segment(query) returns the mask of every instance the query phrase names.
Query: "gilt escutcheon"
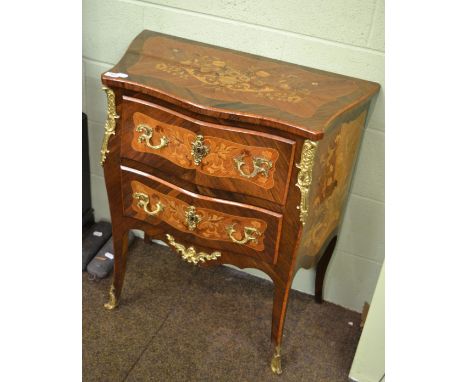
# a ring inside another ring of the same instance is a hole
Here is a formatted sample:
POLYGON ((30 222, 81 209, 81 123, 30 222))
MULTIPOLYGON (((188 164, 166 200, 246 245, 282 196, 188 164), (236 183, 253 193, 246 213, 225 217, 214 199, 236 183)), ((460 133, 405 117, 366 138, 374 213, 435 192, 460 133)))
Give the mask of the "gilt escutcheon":
POLYGON ((187 210, 185 212, 185 220, 187 227, 190 231, 194 231, 197 227, 197 225, 202 221, 201 216, 196 213, 196 208, 193 206, 189 206, 187 210))
POLYGON ((194 163, 198 166, 201 162, 203 158, 209 154, 210 150, 208 146, 204 144, 204 136, 202 135, 197 135, 195 140, 192 143, 191 154, 193 158, 194 163))

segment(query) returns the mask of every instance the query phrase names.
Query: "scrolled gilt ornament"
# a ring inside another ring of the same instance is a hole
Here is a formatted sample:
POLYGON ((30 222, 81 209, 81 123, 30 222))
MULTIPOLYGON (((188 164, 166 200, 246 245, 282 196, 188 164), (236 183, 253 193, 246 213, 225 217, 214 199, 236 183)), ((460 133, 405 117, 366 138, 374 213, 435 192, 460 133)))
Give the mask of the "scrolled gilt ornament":
POLYGON ((296 185, 300 190, 301 194, 301 198, 300 205, 297 207, 300 211, 300 220, 304 226, 308 215, 308 201, 309 189, 312 182, 312 172, 317 144, 317 143, 309 140, 305 140, 303 146, 301 156, 301 160, 300 164, 296 164, 296 167, 300 169, 298 175, 298 179, 296 185))
POLYGON ((245 244, 250 242, 251 240, 254 244, 258 243, 258 238, 261 234, 261 233, 257 228, 253 227, 244 227, 244 238, 240 240, 236 239, 233 235, 236 231, 235 227, 235 223, 226 227, 226 231, 231 240, 232 241, 238 244, 245 244))
POLYGON ((169 142, 169 138, 165 136, 160 137, 160 142, 158 145, 154 145, 150 142, 153 136, 153 129, 148 126, 144 124, 139 124, 136 128, 136 132, 140 132, 140 136, 137 139, 139 143, 145 143, 147 147, 148 147, 154 150, 159 150, 163 148, 168 146, 169 142))
POLYGON ((252 159, 253 163, 253 170, 250 174, 243 171, 242 167, 245 163, 244 160, 245 154, 241 154, 233 159, 239 173, 243 177, 248 179, 256 177, 258 174, 262 174, 268 178, 269 172, 273 165, 271 161, 265 158, 261 157, 255 157, 252 159))
POLYGON ((214 260, 219 257, 221 257, 221 253, 218 251, 213 252, 210 254, 203 252, 196 252, 195 247, 191 246, 187 248, 183 245, 179 243, 175 242, 175 240, 173 236, 167 233, 166 236, 170 245, 173 246, 176 251, 181 254, 183 260, 196 265, 200 262, 204 263, 208 260, 214 260))
POLYGON ((106 87, 101 88, 106 92, 107 100, 107 118, 105 126, 104 136, 101 149, 101 158, 100 162, 101 166, 103 166, 107 156, 109 152, 108 147, 109 140, 111 135, 115 135, 116 121, 114 120, 120 117, 116 114, 115 95, 114 91, 106 87))

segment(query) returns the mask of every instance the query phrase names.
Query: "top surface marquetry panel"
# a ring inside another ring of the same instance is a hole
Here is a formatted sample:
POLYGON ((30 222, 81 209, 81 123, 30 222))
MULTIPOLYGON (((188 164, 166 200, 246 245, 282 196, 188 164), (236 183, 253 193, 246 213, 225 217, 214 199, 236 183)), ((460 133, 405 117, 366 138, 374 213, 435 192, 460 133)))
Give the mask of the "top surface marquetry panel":
POLYGON ((132 43, 122 59, 110 72, 125 74, 119 77, 103 74, 103 82, 110 86, 119 86, 151 94, 180 106, 186 105, 194 111, 219 118, 232 118, 251 122, 302 130, 308 132, 320 134, 337 115, 367 100, 379 90, 378 84, 231 50, 144 30, 132 43))

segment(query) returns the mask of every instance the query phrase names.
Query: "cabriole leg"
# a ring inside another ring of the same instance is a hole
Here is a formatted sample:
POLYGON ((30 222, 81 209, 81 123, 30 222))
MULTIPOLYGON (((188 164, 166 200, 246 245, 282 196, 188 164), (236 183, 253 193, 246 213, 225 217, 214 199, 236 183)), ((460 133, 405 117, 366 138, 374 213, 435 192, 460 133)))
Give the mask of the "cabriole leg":
POLYGON ((278 375, 282 373, 281 360, 281 346, 284 324, 287 308, 289 294, 291 283, 289 282, 285 284, 281 283, 275 283, 272 322, 272 326, 271 337, 274 348, 273 356, 271 362, 271 370, 278 375))
POLYGON ((324 253, 320 259, 317 265, 316 273, 315 286, 315 300, 318 304, 323 302, 323 285, 325 276, 327 269, 329 263, 335 248, 337 240, 337 236, 334 236, 329 243, 324 253))
POLYGON ((117 232, 113 232, 114 260, 114 271, 113 280, 109 294, 110 294, 109 301, 103 306, 109 310, 115 309, 118 305, 123 285, 126 267, 127 254, 128 246, 128 230, 117 232))

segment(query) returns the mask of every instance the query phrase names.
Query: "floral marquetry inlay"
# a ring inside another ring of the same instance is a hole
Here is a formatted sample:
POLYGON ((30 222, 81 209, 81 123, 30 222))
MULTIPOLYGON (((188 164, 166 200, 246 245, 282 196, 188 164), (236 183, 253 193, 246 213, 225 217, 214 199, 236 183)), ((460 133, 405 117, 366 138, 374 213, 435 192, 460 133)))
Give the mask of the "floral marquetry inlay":
MULTIPOLYGON (((293 86, 294 80, 294 76, 287 74, 280 74, 280 78, 273 82, 267 80, 273 75, 270 72, 252 67, 245 71, 241 71, 223 61, 217 57, 204 56, 200 57, 196 56, 192 56, 187 59, 174 64, 170 63, 157 63, 154 68, 172 75, 176 75, 183 79, 188 79, 190 75, 201 83, 209 86, 218 91, 247 92, 253 93, 257 97, 261 97, 272 100, 293 103, 297 103, 313 92, 307 87, 297 87, 293 86)), ((319 86, 318 82, 311 82, 310 86, 319 86)), ((180 51, 174 48, 172 53, 179 53, 180 51)))
MULTIPOLYGON (((270 367, 275 376, 282 373, 281 350, 290 287, 300 269, 316 266, 315 301, 323 302, 323 284, 341 227, 353 171, 368 112, 380 88, 380 84, 322 70, 339 66, 340 58, 319 70, 305 66, 317 61, 313 54, 303 54, 306 60, 297 60, 292 53, 301 46, 285 46, 281 61, 245 52, 252 41, 245 41, 243 52, 143 29, 132 42, 117 64, 101 75, 101 80, 108 89, 108 120, 101 154, 106 161, 104 174, 114 230, 115 260, 114 280, 107 308, 115 308, 121 295, 126 268, 127 230, 136 229, 144 232, 146 241, 163 240, 187 262, 205 267, 229 264, 242 269, 250 268, 266 274, 274 283, 270 336, 273 352, 270 367)), ((211 40, 226 46, 225 37, 210 29, 211 40)))
POLYGON ((320 145, 316 160, 321 171, 317 176, 314 189, 309 201, 310 205, 310 217, 307 221, 303 243, 305 253, 315 256, 327 238, 340 221, 342 212, 342 207, 345 201, 350 181, 351 171, 367 113, 363 112, 354 120, 337 127, 320 145))
POLYGON ((312 72, 290 65, 286 71, 281 63, 273 61, 260 61, 248 56, 204 45, 194 46, 183 41, 161 36, 149 38, 144 42, 140 58, 127 69, 128 73, 135 76, 150 76, 155 80, 163 80, 157 83, 170 94, 191 98, 197 103, 202 101, 197 97, 202 96, 215 101, 223 106, 258 105, 269 108, 272 113, 282 110, 301 118, 309 118, 323 105, 336 101, 337 97, 345 96, 357 90, 354 81, 343 78, 337 79, 324 72, 312 72))
POLYGON ((153 224, 159 219, 165 222, 181 232, 188 232, 205 239, 240 243, 253 249, 259 251, 264 251, 264 234, 267 228, 267 223, 261 219, 230 215, 223 212, 210 209, 192 206, 173 195, 165 194, 155 190, 137 181, 131 181, 132 194, 139 193, 143 193, 149 197, 151 208, 159 203, 165 207, 155 216, 150 216, 141 209, 138 205, 138 201, 134 199, 132 206, 133 211, 143 220, 151 219, 153 224), (245 232, 255 231, 255 235, 250 235, 255 239, 251 240, 244 240, 245 232), (191 224, 193 220, 190 216, 196 216, 196 224, 191 224), (234 231, 230 230, 233 225, 236 229, 234 231))
POLYGON ((154 151, 139 139, 139 133, 134 131, 132 142, 132 148, 137 151, 158 155, 186 169, 193 169, 204 174, 212 176, 239 179, 250 182, 265 189, 270 189, 274 187, 275 164, 279 157, 279 153, 275 148, 250 146, 244 145, 217 137, 197 135, 190 130, 156 120, 138 111, 133 117, 134 126, 143 125, 151 126, 153 137, 157 142, 165 136, 169 143, 163 148, 154 151), (194 150, 199 147, 204 149, 202 153, 194 150), (242 158, 242 163, 239 167, 239 158, 242 158))

